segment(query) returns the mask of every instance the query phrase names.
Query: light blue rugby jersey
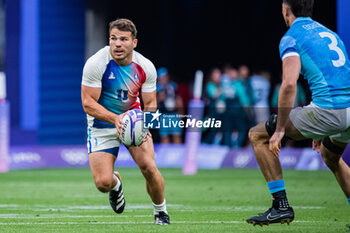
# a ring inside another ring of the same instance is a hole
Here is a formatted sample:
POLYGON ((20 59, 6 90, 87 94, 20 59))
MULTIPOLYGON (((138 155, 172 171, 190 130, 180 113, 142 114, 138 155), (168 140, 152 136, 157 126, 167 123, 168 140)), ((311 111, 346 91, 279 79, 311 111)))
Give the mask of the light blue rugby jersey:
POLYGON ((280 56, 282 60, 288 56, 299 55, 301 60, 301 73, 308 82, 312 95, 312 102, 318 107, 330 109, 340 109, 350 107, 350 62, 344 44, 338 35, 324 26, 308 17, 300 17, 295 20, 290 28, 281 40, 279 48, 280 52, 280 56))

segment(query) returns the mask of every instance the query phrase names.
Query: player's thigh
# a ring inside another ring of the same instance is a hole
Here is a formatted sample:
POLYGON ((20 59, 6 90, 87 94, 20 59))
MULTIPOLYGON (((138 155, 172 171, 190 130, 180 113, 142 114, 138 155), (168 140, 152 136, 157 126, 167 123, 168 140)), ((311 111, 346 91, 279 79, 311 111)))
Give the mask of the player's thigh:
POLYGON ((154 152, 153 141, 151 137, 146 141, 139 146, 132 146, 128 148, 129 151, 134 160, 138 166, 142 169, 144 169, 152 167, 156 167, 154 159, 154 152))
MULTIPOLYGON (((344 112, 346 115, 346 111, 341 110, 323 109, 316 106, 312 104, 305 107, 298 107, 291 110, 290 117, 289 115, 292 124, 296 130, 300 132, 300 134, 306 138, 310 138, 316 140, 320 140, 326 136, 330 136, 334 134, 338 134, 339 132, 343 131, 346 126, 346 122, 344 112)), ((293 138, 293 134, 289 136, 293 138)), ((295 129, 290 130, 295 132, 295 129)))
POLYGON ((107 180, 112 179, 114 170, 114 165, 116 160, 116 156, 106 152, 93 152, 89 154, 89 159, 90 167, 94 180, 107 180))
POLYGON ((94 178, 99 177, 99 178, 107 176, 112 176, 116 157, 118 154, 120 143, 119 139, 117 137, 116 128, 98 128, 88 127, 88 142, 87 144, 89 152, 89 160, 92 173, 94 178))
POLYGON ((292 121, 291 121, 289 117, 288 121, 285 131, 285 136, 291 139, 296 140, 302 140, 307 139, 306 137, 302 135, 300 131, 294 126, 292 121))
MULTIPOLYGON (((249 137, 251 141, 262 140, 269 140, 269 138, 273 135, 269 135, 268 131, 272 133, 273 132, 275 132, 276 128, 277 120, 275 123, 271 118, 266 121, 261 122, 257 124, 257 125, 250 129, 249 133, 249 137), (269 127, 269 130, 267 130, 267 127, 269 127)), ((291 120, 287 118, 287 125, 285 131, 285 136, 292 139, 297 140, 301 140, 306 138, 298 131, 298 130, 293 124, 291 120)))

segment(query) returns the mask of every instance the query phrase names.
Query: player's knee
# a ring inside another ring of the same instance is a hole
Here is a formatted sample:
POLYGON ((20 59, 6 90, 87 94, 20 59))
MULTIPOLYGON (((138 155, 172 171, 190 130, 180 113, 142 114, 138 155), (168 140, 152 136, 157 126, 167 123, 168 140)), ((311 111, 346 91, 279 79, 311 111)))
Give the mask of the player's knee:
POLYGON ((145 163, 139 166, 142 173, 146 179, 151 179, 156 175, 158 170, 155 164, 149 163, 145 163))
POLYGON ((346 147, 343 147, 339 146, 332 142, 333 141, 329 138, 331 137, 325 137, 322 141, 323 146, 328 150, 333 153, 337 155, 342 155, 346 147))
POLYGON ((258 140, 257 133, 255 129, 255 127, 254 127, 250 128, 250 129, 248 133, 248 136, 251 143, 253 144, 258 140))
POLYGON ((327 137, 322 140, 323 147, 324 146, 330 153, 322 153, 322 156, 325 163, 330 170, 333 171, 337 170, 339 166, 339 163, 341 156, 343 153, 345 149, 344 147, 341 147, 333 143, 329 137, 327 137))
POLYGON ((276 129, 277 121, 277 116, 276 114, 272 114, 272 116, 271 114, 269 118, 265 123, 265 128, 269 136, 269 137, 273 137, 272 136, 274 133, 276 129))
POLYGON ((263 132, 260 131, 258 126, 255 126, 250 129, 248 133, 248 137, 250 141, 253 146, 259 142, 263 139, 263 132))
POLYGON ((113 182, 113 178, 111 177, 99 177, 101 178, 97 178, 95 181, 96 188, 101 192, 106 193, 104 192, 109 192, 111 188, 113 182))

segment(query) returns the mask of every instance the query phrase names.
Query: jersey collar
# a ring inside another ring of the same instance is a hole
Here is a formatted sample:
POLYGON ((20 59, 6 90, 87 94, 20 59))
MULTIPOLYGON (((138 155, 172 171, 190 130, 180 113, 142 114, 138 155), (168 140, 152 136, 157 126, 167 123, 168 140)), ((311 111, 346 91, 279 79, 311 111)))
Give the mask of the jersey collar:
POLYGON ((311 17, 300 17, 296 18, 292 24, 292 25, 300 21, 308 20, 312 20, 311 17))

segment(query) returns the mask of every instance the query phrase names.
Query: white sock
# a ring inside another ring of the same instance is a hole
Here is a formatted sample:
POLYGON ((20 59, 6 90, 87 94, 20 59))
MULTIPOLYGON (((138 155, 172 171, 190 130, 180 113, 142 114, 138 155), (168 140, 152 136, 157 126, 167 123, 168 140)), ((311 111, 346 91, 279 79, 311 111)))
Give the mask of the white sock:
MULTIPOLYGON (((117 191, 119 190, 121 182, 120 183, 119 179, 115 179, 117 180, 117 185, 116 183, 115 187, 112 188, 112 190, 117 191)), ((114 173, 113 175, 115 176, 114 173)))
POLYGON ((160 214, 158 213, 160 212, 165 212, 167 214, 166 206, 166 202, 164 198, 164 202, 160 204, 157 205, 157 204, 152 203, 154 207, 154 215, 160 214))

